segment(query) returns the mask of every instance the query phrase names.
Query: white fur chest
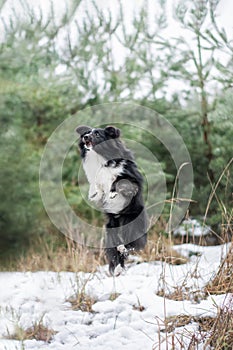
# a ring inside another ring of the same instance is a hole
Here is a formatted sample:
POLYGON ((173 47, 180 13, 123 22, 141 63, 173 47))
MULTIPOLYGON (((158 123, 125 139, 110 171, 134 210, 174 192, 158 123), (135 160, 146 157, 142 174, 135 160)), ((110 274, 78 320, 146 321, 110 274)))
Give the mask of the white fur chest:
POLYGON ((89 183, 90 183, 89 195, 89 199, 97 202, 101 200, 103 203, 108 197, 109 199, 109 194, 112 184, 116 179, 118 175, 120 175, 123 171, 123 164, 116 167, 106 166, 107 160, 92 149, 86 153, 85 158, 83 162, 83 167, 89 183))

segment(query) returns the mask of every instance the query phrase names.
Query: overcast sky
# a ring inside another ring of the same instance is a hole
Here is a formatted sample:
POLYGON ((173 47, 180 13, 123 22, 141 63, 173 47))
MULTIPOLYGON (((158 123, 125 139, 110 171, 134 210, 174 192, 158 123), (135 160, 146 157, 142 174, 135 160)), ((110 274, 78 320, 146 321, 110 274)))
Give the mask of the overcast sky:
MULTIPOLYGON (((219 14, 218 21, 222 27, 223 25, 229 36, 232 37, 233 31, 233 22, 232 18, 233 10, 233 0, 220 0, 217 13, 219 14)), ((124 9, 126 17, 130 20, 130 14, 134 11, 138 9, 143 2, 143 0, 123 0, 122 2, 124 9)), ((174 35, 174 24, 176 32, 178 30, 178 26, 174 22, 172 19, 172 8, 179 0, 167 0, 167 13, 169 21, 170 27, 170 33, 174 35)), ((21 6, 19 0, 7 0, 3 8, 2 14, 5 18, 9 16, 10 8, 13 7, 20 13, 20 8, 21 6)), ((103 8, 111 8, 114 13, 118 5, 120 0, 95 0, 99 7, 103 8)), ((48 12, 50 4, 50 0, 28 0, 29 4, 34 7, 40 5, 44 12, 48 12)), ((63 11, 65 7, 65 2, 70 3, 71 0, 62 1, 58 0, 53 0, 55 7, 55 12, 58 17, 63 11)), ((92 7, 92 0, 82 0, 79 9, 79 16, 84 14, 84 9, 92 7)), ((152 13, 158 9, 157 2, 156 0, 149 0, 150 8, 152 13)))

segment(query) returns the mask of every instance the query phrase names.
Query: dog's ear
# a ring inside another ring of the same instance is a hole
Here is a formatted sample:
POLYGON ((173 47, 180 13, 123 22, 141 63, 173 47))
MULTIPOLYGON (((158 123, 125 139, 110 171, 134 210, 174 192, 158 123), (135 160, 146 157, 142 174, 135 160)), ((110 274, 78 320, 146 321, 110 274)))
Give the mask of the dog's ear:
POLYGON ((120 131, 119 129, 112 126, 107 126, 105 129, 105 131, 108 135, 109 136, 112 138, 118 138, 120 135, 120 131))
POLYGON ((76 129, 76 131, 79 135, 83 136, 82 135, 92 130, 92 128, 88 126, 80 125, 82 126, 78 126, 76 129))

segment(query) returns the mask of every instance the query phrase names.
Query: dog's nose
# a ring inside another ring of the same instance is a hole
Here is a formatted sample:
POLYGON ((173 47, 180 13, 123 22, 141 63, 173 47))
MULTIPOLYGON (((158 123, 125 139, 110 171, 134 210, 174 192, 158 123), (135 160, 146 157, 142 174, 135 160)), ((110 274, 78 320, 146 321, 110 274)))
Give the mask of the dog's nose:
POLYGON ((86 141, 89 139, 88 135, 85 135, 84 138, 85 142, 86 141))

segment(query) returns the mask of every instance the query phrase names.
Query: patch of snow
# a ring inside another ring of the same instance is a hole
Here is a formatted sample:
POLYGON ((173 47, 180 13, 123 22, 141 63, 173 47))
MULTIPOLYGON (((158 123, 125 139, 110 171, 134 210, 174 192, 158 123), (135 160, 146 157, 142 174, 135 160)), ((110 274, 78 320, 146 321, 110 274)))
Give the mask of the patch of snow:
MULTIPOLYGON (((161 342, 161 336, 166 337, 160 333, 165 317, 183 314, 196 316, 200 315, 211 316, 216 315, 218 307, 227 301, 226 295, 211 296, 204 300, 200 300, 198 305, 190 300, 175 301, 158 296, 157 292, 162 288, 167 292, 171 292, 178 286, 184 286, 190 290, 201 289, 217 271, 221 261, 228 249, 228 245, 212 247, 201 247, 189 244, 173 247, 183 255, 190 256, 190 252, 194 253, 187 264, 177 266, 165 264, 164 262, 137 263, 137 261, 130 263, 126 271, 118 277, 109 277, 107 265, 100 267, 96 273, 42 272, 28 273, 12 272, 0 272, 0 349, 7 350, 23 349, 28 350, 36 349, 43 350, 69 350, 73 348, 83 350, 110 350, 115 349, 136 350, 157 348, 166 349, 165 341, 161 342), (49 344, 42 341, 30 340, 20 341, 7 339, 7 334, 13 334, 15 326, 19 324, 24 330, 40 320, 42 320, 44 325, 57 332, 49 344), (79 291, 83 291, 97 302, 92 305, 93 312, 74 311, 67 300, 79 291), (160 347, 155 346, 160 343, 160 347)), ((184 328, 193 331, 197 325, 192 323, 184 328)))
POLYGON ((199 223, 196 219, 186 219, 188 220, 184 220, 180 226, 174 231, 174 235, 187 236, 187 235, 192 237, 193 236, 199 236, 197 237, 203 236, 209 234, 211 230, 209 226, 204 226, 199 223))

